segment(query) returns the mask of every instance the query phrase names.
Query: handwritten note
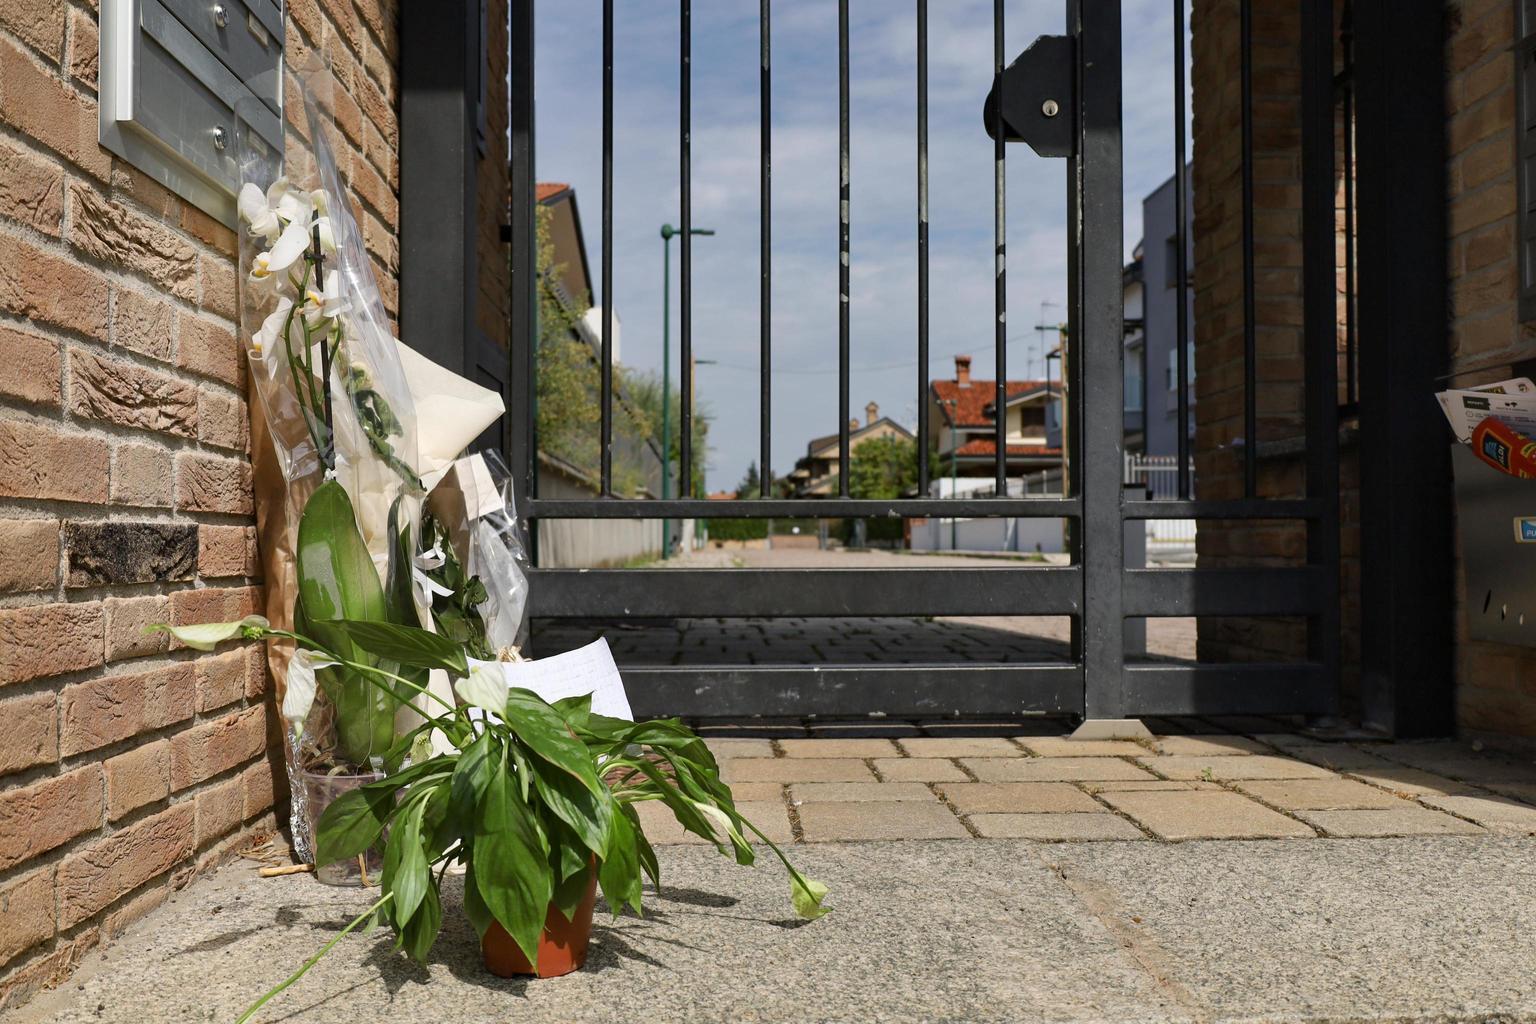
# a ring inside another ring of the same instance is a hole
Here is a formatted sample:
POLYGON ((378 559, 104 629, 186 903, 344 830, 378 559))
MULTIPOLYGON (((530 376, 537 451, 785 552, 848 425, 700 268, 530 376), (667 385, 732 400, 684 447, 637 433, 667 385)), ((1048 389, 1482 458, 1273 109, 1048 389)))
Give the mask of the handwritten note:
MULTIPOLYGON (((633 721, 633 715, 618 669, 605 639, 601 638, 590 644, 563 654, 536 660, 496 663, 502 670, 508 686, 527 689, 551 703, 562 698, 592 694, 592 712, 609 717, 633 721)), ((471 664, 485 664, 471 660, 471 664)))

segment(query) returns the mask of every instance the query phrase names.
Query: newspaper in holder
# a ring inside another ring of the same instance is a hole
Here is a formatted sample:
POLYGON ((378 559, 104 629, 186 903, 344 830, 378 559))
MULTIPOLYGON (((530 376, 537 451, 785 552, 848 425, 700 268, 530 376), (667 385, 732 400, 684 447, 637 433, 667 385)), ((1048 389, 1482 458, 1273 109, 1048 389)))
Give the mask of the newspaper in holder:
POLYGON ((1437 398, 1458 441, 1464 444, 1470 443, 1474 431, 1485 418, 1493 417, 1521 434, 1536 437, 1536 386, 1529 378, 1519 377, 1469 389, 1453 389, 1438 393, 1437 398))

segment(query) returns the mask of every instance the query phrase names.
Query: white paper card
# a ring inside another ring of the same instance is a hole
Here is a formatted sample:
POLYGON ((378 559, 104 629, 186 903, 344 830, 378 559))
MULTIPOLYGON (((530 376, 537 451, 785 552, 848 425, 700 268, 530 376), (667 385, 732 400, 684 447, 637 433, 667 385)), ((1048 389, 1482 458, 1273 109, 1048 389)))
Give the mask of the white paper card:
POLYGON ((1536 436, 1536 394, 1531 381, 1525 378, 1516 378, 1472 389, 1450 390, 1438 393, 1437 398, 1457 439, 1463 443, 1469 442, 1473 431, 1482 420, 1491 416, 1524 435, 1536 436))
POLYGON ((519 662, 486 663, 470 660, 470 665, 495 664, 500 667, 509 686, 530 690, 548 702, 575 696, 592 695, 592 713, 629 721, 634 720, 621 677, 605 639, 600 638, 585 647, 548 658, 519 662))

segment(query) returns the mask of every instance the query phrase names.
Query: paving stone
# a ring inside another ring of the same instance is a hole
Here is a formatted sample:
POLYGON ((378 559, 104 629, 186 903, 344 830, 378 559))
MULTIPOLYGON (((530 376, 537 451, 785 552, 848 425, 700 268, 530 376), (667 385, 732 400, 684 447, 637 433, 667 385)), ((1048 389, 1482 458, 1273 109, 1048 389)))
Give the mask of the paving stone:
POLYGON ((1089 793, 1114 792, 1171 791, 1220 790, 1221 786, 1215 782, 1176 780, 1118 780, 1085 782, 1082 787, 1089 793))
POLYGON ((783 788, 778 782, 743 782, 730 785, 733 798, 736 802, 782 800, 783 788))
POLYGON ((1104 808, 1085 793, 1068 783, 1051 782, 1037 783, 966 783, 943 783, 937 787, 940 794, 963 815, 1002 813, 1104 812, 1104 808))
POLYGON ((1430 796, 1422 797, 1424 803, 1469 819, 1494 832, 1511 835, 1527 835, 1536 834, 1536 807, 1503 797, 1481 796, 1430 796))
POLYGON ((894 757, 900 753, 889 739, 867 738, 814 738, 810 739, 786 739, 778 742, 786 758, 861 758, 894 757))
POLYGON ((1130 740, 1075 740, 1060 736, 1046 737, 1024 737, 1018 741, 1033 754, 1044 757, 1114 757, 1143 755, 1147 753, 1146 748, 1130 740))
POLYGON ((912 802, 840 802, 808 803, 799 808, 799 816, 805 840, 811 842, 915 839, 967 839, 970 834, 959 820, 943 805, 935 801, 927 804, 912 802))
POLYGON ((1523 783, 1536 783, 1536 764, 1510 758, 1496 757, 1469 757, 1425 762, 1421 764, 1424 769, 1457 780, 1476 785, 1523 783))
POLYGON ((1157 756, 1138 758, 1139 763, 1170 779, 1227 781, 1257 779, 1329 778, 1334 774, 1325 769, 1281 756, 1255 755, 1181 756, 1157 756))
MULTIPOLYGON (((1161 838, 1173 840, 1201 839, 1309 837, 1315 834, 1308 826, 1234 792, 1212 791, 1151 791, 1103 793, 1102 798, 1113 807, 1127 814, 1161 838)), ((1339 812, 1344 813, 1391 813, 1387 812, 1339 812)))
POLYGON ((987 813, 970 816, 967 820, 983 838, 1028 839, 1044 841, 1118 840, 1144 840, 1146 836, 1129 822, 1111 813, 987 813))
POLYGON ((1209 756, 1260 754, 1272 754, 1272 748, 1258 741, 1242 736, 1173 736, 1159 738, 1154 744, 1158 753, 1165 755, 1186 755, 1209 756))
POLYGON ((1485 831, 1477 826, 1440 812, 1413 805, 1386 810, 1340 810, 1298 811, 1298 816, 1336 837, 1376 837, 1430 835, 1482 835, 1485 831))
POLYGON ((927 786, 917 782, 810 782, 793 784, 790 788, 791 799, 796 805, 812 802, 850 802, 937 801, 937 796, 927 786))
POLYGON ((1285 748, 1285 754, 1290 757, 1337 771, 1391 767, 1392 763, 1374 754, 1344 744, 1328 744, 1324 745, 1308 745, 1285 748))
POLYGON ((881 758, 874 761, 875 770, 886 782, 965 782, 968 778, 950 759, 924 758, 881 758))
MULTIPOLYGON (((661 801, 646 801, 635 806, 647 838, 655 845, 704 844, 708 841, 684 829, 661 801)), ((736 806, 739 813, 758 827, 776 843, 791 843, 793 839, 786 806, 780 801, 738 801, 736 806)), ((755 838, 748 832, 748 839, 755 838)))
POLYGON ((1488 788, 1501 795, 1530 804, 1536 804, 1536 784, 1526 783, 1492 783, 1488 788))
POLYGON ((963 758, 961 763, 981 781, 1006 782, 1082 781, 1152 779, 1152 775, 1128 761, 1115 758, 1091 758, 963 758))
POLYGON ((707 737, 706 745, 718 761, 733 758, 745 757, 756 758, 771 758, 775 756, 771 740, 758 738, 707 737))
POLYGON ((1236 788, 1269 804, 1288 810, 1380 809, 1408 806, 1404 800, 1375 787, 1350 779, 1320 779, 1248 781, 1236 783, 1236 788))
POLYGON ((960 757, 1022 757, 1026 754, 1020 747, 1007 739, 999 737, 925 737, 903 738, 896 742, 909 757, 949 758, 960 757))
POLYGON ((728 783, 743 782, 875 782, 874 775, 862 760, 852 759, 777 758, 773 759, 737 758, 721 763, 721 778, 728 783))
POLYGON ((1400 767, 1355 769, 1347 772, 1350 776, 1383 788, 1393 793, 1415 797, 1426 795, 1462 795, 1476 792, 1470 786, 1419 769, 1400 767))

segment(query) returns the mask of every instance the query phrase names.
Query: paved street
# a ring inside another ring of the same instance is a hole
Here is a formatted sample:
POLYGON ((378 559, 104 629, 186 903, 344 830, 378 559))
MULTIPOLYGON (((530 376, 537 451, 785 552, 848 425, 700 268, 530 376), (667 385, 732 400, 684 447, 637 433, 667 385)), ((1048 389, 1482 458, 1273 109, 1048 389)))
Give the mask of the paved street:
MULTIPOLYGON (((1069 660, 1070 620, 1064 616, 971 616, 930 618, 746 619, 685 619, 614 623, 535 622, 532 643, 537 657, 568 650, 606 634, 620 665, 691 664, 740 664, 911 663, 969 661, 1036 663, 1069 660)), ((659 563, 658 567, 731 569, 880 568, 915 570, 926 567, 1015 568, 1039 563, 993 557, 918 554, 869 550, 761 549, 732 550, 711 548, 659 563)), ((1149 619, 1147 651, 1151 657, 1194 660, 1196 635, 1194 618, 1149 619)))

